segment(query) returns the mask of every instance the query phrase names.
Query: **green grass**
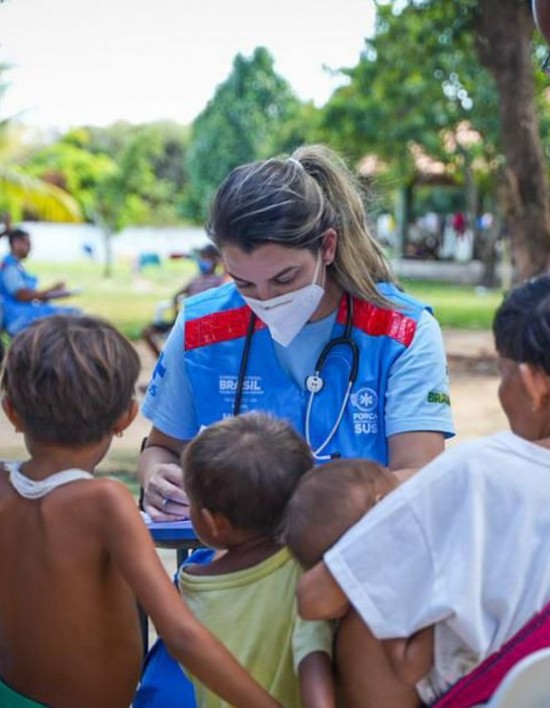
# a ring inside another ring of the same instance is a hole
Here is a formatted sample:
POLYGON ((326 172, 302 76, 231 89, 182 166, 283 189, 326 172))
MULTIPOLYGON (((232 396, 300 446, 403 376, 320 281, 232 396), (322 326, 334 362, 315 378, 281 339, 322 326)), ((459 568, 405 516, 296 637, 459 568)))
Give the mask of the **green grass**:
POLYGON ((501 301, 503 295, 501 290, 484 290, 469 286, 454 285, 446 283, 410 280, 402 279, 401 282, 406 291, 420 300, 431 305, 438 320, 443 328, 484 329, 490 329, 494 313, 501 301))
MULTIPOLYGON (((63 264, 30 263, 29 269, 38 275, 43 286, 60 278, 65 279, 69 287, 83 287, 82 295, 66 300, 67 304, 74 304, 89 313, 104 316, 110 320, 131 339, 137 339, 143 326, 151 321, 157 303, 162 300, 170 299, 174 292, 196 273, 192 262, 181 260, 163 262, 161 267, 149 266, 139 274, 132 273, 131 263, 120 262, 115 265, 113 277, 107 279, 102 276, 102 264, 86 262, 63 264)), ((481 292, 474 287, 435 282, 402 279, 402 284, 407 292, 432 306, 441 326, 445 328, 490 329, 494 312, 503 297, 500 290, 481 292)))
POLYGON ((81 295, 63 301, 63 303, 73 305, 90 314, 100 315, 110 320, 131 339, 138 339, 141 329, 152 319, 157 303, 163 300, 169 300, 178 289, 195 275, 195 268, 192 262, 184 260, 167 261, 161 266, 148 266, 139 274, 133 273, 130 263, 118 263, 114 266, 112 278, 103 277, 103 265, 94 263, 84 262, 63 264, 37 263, 29 264, 29 270, 40 277, 40 286, 46 286, 51 282, 61 279, 66 281, 68 287, 80 287, 84 290, 81 295))

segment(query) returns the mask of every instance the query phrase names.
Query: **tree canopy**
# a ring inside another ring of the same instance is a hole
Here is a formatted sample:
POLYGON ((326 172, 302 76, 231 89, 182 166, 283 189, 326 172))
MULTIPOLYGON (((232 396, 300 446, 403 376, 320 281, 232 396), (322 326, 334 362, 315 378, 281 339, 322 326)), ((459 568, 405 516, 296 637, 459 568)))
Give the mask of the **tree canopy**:
POLYGON ((265 48, 259 46, 249 59, 239 53, 234 60, 232 70, 227 79, 217 87, 213 97, 192 124, 192 133, 187 158, 187 166, 190 188, 186 194, 185 205, 185 214, 195 220, 203 219, 215 190, 231 170, 238 165, 269 156, 278 151, 282 142, 289 143, 289 136, 285 129, 287 121, 292 122, 298 113, 300 104, 287 81, 275 72, 273 58, 265 48))
MULTIPOLYGON (((21 165, 20 154, 15 147, 20 145, 14 138, 15 134, 11 117, 0 115, 0 211, 18 219, 25 211, 45 220, 76 222, 81 221, 81 213, 77 203, 70 194, 57 186, 36 178, 21 165)), ((5 78, 9 65, 0 61, 0 105, 9 85, 5 78)))
POLYGON ((535 79, 532 47, 533 25, 529 1, 522 0, 389 0, 377 5, 377 18, 374 36, 367 41, 358 65, 345 71, 350 82, 335 92, 324 111, 324 126, 338 148, 356 158, 370 152, 388 160, 401 183, 412 182, 416 169, 414 146, 418 146, 428 155, 442 158, 455 167, 457 179, 467 180, 466 168, 478 165, 507 182, 506 203, 499 206, 505 212, 520 277, 526 277, 547 266, 550 258, 550 215, 544 158, 540 137, 541 122, 536 108, 543 106, 541 86, 535 79))

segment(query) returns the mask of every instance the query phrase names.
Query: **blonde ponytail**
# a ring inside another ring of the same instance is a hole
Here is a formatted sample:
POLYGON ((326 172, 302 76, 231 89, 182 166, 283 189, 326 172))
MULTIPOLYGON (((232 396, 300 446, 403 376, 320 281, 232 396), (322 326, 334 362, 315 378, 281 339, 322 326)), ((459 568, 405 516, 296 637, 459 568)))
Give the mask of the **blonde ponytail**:
POLYGON ((331 267, 335 279, 345 291, 362 299, 386 307, 390 304, 377 290, 376 283, 382 281, 395 282, 396 280, 379 244, 370 233, 362 200, 356 178, 341 159, 332 151, 321 145, 299 147, 292 156, 318 184, 326 200, 330 204, 335 215, 334 228, 339 236, 335 260, 331 267))

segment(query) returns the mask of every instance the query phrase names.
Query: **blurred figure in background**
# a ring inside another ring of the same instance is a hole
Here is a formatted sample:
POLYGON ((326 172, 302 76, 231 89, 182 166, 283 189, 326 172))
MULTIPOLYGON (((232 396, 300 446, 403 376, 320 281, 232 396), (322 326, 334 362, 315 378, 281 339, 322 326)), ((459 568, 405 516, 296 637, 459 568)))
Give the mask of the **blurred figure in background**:
POLYGON ((198 251, 196 262, 200 273, 174 294, 172 301, 165 303, 159 303, 153 322, 144 328, 141 335, 155 357, 159 356, 162 343, 173 326, 179 311, 180 298, 188 297, 218 286, 224 282, 224 274, 220 270, 222 266, 219 252, 214 245, 208 244, 198 251), (168 319, 164 318, 167 309, 171 312, 168 319))
POLYGON ((36 320, 56 314, 77 314, 79 309, 71 307, 56 306, 49 304, 50 300, 69 296, 73 293, 67 290, 64 282, 60 281, 45 289, 38 289, 38 278, 28 273, 22 263, 29 255, 31 248, 31 242, 29 233, 19 228, 5 230, 0 236, 8 237, 10 252, 4 258, 0 265, 0 297, 3 314, 1 327, 12 337, 36 320))

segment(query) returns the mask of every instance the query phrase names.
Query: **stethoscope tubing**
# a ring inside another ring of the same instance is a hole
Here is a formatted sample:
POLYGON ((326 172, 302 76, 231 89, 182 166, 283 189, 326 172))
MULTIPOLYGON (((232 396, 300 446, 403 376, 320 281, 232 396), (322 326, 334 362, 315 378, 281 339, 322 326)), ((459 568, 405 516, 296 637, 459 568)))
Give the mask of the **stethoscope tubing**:
MULTIPOLYGON (((314 376, 320 381, 322 386, 321 372, 328 356, 333 349, 338 346, 346 346, 351 349, 352 357, 348 383, 337 418, 330 432, 321 445, 314 451, 311 441, 311 415, 314 397, 320 389, 316 390, 311 390, 306 409, 306 414, 304 427, 306 440, 311 449, 314 456, 317 460, 326 460, 331 459, 333 455, 320 456, 320 454, 333 439, 341 423, 348 402, 351 395, 351 391, 358 375, 359 365, 359 349, 352 337, 353 317, 353 301, 350 295, 346 293, 347 301, 347 318, 345 331, 343 336, 332 339, 324 346, 318 358, 316 363, 314 376)), ((246 334, 244 346, 240 364, 233 411, 234 416, 239 415, 241 408, 244 383, 256 321, 256 314, 251 312, 246 334)))

